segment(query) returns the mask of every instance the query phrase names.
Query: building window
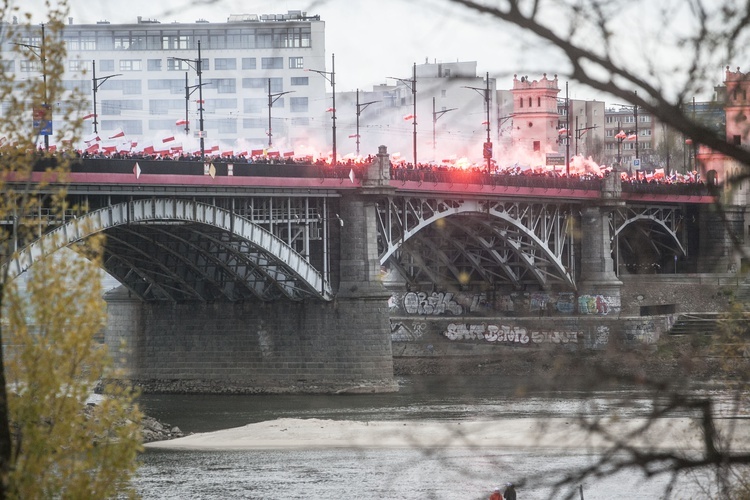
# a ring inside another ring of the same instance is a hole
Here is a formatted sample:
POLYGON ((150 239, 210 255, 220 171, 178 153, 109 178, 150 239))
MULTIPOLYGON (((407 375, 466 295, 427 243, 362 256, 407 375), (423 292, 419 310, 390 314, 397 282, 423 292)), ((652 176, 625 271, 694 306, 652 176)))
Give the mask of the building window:
POLYGON ((447 90, 443 89, 441 91, 441 97, 445 98, 447 94, 447 90))
POLYGON ((236 58, 216 58, 214 62, 214 70, 236 70, 236 58))
POLYGON ((248 129, 265 129, 267 126, 267 120, 263 118, 243 118, 243 128, 248 129))
POLYGON ((533 151, 537 152, 541 150, 541 142, 539 141, 533 141, 533 151))
POLYGON ((304 69, 304 66, 303 57, 289 57, 289 69, 304 69))
POLYGON ((242 88, 249 89, 258 89, 269 90, 269 79, 270 81, 270 92, 283 92, 283 78, 242 78, 242 88))
POLYGON ((185 90, 185 84, 184 80, 178 79, 149 79, 147 85, 149 90, 167 90, 174 94, 180 93, 184 94, 185 90))
POLYGON ((520 98, 520 108, 523 108, 524 106, 524 102, 523 98, 520 98))
POLYGON ((531 108, 532 106, 532 97, 528 97, 528 107, 531 108))
POLYGON ((309 126, 309 118, 307 117, 296 117, 291 119, 291 125, 294 126, 309 126))
MULTIPOLYGON (((188 71, 192 70, 190 64, 186 61, 174 59, 167 59, 167 71, 188 71)), ((203 66, 202 64, 202 69, 206 69, 203 66)))
POLYGON ((290 112, 300 113, 301 112, 308 112, 308 97, 290 97, 290 112))
POLYGON ((150 71, 161 71, 162 67, 162 60, 160 59, 148 59, 147 62, 147 70, 150 71))
POLYGON ((100 63, 100 69, 103 71, 114 71, 114 60, 101 60, 100 63))
POLYGON ((212 86, 216 88, 218 92, 222 94, 231 93, 236 93, 236 80, 232 78, 226 78, 224 79, 213 79, 210 81, 212 86))
POLYGON ((178 111, 184 112, 185 106, 184 99, 151 99, 149 102, 149 115, 157 115, 168 114, 172 111, 178 111))
POLYGON ((142 60, 119 60, 119 71, 140 71, 142 68, 142 60))
POLYGON ((256 58, 242 58, 242 70, 255 70, 256 68, 256 58))
POLYGON ((309 81, 308 77, 291 77, 291 86, 307 86, 309 81))
POLYGON ((283 57, 262 57, 261 60, 261 69, 283 69, 283 57))
POLYGON ((243 113, 259 113, 264 110, 267 106, 267 99, 261 98, 247 98, 243 100, 243 113))
POLYGON ((140 100, 103 100, 101 104, 101 115, 111 115, 116 116, 121 114, 123 110, 128 110, 143 111, 143 102, 140 100))
MULTIPOLYGON (((38 60, 21 60, 20 63, 20 72, 41 72, 41 62, 38 60)), ((73 62, 80 63, 80 61, 70 61, 71 68, 69 69, 73 70, 72 66, 73 62)))
MULTIPOLYGON (((86 60, 70 60, 69 63, 69 70, 74 72, 91 71, 92 67, 92 61, 86 60)), ((23 63, 22 65, 22 72, 23 70, 23 63)), ((41 72, 41 65, 39 69, 41 72)))
MULTIPOLYGON (((541 107, 541 97, 538 97, 538 107, 541 107)), ((567 109, 566 112, 567 114, 567 109)))

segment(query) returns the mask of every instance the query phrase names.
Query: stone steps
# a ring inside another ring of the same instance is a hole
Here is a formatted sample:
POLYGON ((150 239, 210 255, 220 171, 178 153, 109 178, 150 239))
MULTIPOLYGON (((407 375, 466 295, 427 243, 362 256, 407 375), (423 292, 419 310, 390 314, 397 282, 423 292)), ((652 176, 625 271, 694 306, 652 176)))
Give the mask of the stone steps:
POLYGON ((692 313, 690 314, 683 314, 679 316, 672 327, 669 331, 669 335, 681 335, 712 334, 716 332, 721 317, 721 313, 692 313))

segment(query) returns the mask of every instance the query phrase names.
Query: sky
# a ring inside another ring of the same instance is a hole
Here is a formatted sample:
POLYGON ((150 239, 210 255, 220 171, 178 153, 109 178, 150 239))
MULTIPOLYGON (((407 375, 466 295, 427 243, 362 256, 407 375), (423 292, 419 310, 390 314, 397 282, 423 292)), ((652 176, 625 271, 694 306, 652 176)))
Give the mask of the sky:
MULTIPOLYGON (((468 13, 465 9, 449 9, 448 2, 441 0, 286 0, 264 1, 218 0, 160 0, 130 0, 126 2, 110 0, 71 0, 71 14, 76 24, 91 23, 104 20, 114 23, 134 23, 139 16, 158 20, 162 23, 179 22, 194 22, 199 19, 215 22, 225 22, 230 14, 280 14, 292 10, 301 10, 310 15, 319 15, 326 24, 326 59, 330 65, 331 54, 335 54, 337 91, 348 91, 357 89, 370 90, 373 85, 394 82, 385 77, 410 78, 413 63, 436 62, 476 61, 479 76, 489 72, 491 78, 498 78, 498 89, 511 89, 514 73, 538 79, 545 73, 552 75, 562 70, 549 53, 535 53, 529 37, 521 37, 516 30, 492 20, 468 13)), ((588 98, 589 94, 573 86, 570 90, 570 98, 588 98)), ((43 0, 16 0, 25 10, 34 3, 41 5, 43 0)), ((40 15, 34 22, 44 22, 40 15)))

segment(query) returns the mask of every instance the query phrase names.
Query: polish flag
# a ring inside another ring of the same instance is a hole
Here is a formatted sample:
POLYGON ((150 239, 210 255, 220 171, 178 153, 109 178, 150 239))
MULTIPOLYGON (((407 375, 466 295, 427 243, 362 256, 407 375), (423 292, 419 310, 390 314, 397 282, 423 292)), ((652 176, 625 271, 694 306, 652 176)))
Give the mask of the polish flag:
POLYGON ((616 139, 623 140, 627 138, 627 136, 623 130, 622 130, 617 134, 615 136, 616 139))
POLYGON ((179 152, 183 151, 183 145, 180 143, 173 145, 169 149, 173 152, 179 152))
POLYGON ((97 114, 91 113, 82 117, 83 120, 86 120, 94 118, 98 115, 97 114))
POLYGON ((85 151, 91 153, 93 153, 98 152, 99 148, 99 144, 98 143, 94 143, 86 148, 85 151))
MULTIPOLYGON (((568 133, 568 130, 566 128, 562 128, 558 130, 558 134, 560 135, 564 135, 568 133)), ((484 122, 482 123, 486 124, 486 122, 484 122)))
POLYGON ((143 152, 145 154, 155 154, 155 150, 153 145, 149 145, 144 147, 143 152))
POLYGON ((116 151, 117 147, 116 145, 106 145, 102 147, 103 152, 108 153, 113 153, 116 151))
POLYGON ((233 150, 227 150, 229 151, 225 151, 221 152, 221 156, 228 157, 233 156, 233 150))
POLYGON ((264 150, 262 149, 252 149, 251 152, 251 156, 260 156, 264 155, 264 150))
POLYGON ((164 143, 171 142, 175 140, 175 138, 174 136, 170 136, 162 139, 162 143, 164 143))
POLYGON ((210 152, 214 152, 219 151, 220 148, 218 144, 214 144, 216 145, 212 145, 210 149, 207 150, 210 152))
POLYGON ((141 173, 141 169, 138 163, 136 162, 134 166, 133 172, 137 179, 140 177, 141 173))
POLYGON ((353 134, 348 136, 350 138, 356 138, 361 136, 358 134, 353 134))
POLYGON ((246 157, 248 155, 248 151, 246 150, 244 150, 237 153, 238 158, 239 157, 246 157))
POLYGON ((484 121, 483 120, 482 125, 488 125, 489 123, 488 121, 484 121))
POLYGON ((94 133, 84 138, 84 142, 88 145, 93 142, 97 142, 101 140, 101 139, 98 135, 94 133))
POLYGON ((189 123, 189 121, 188 120, 180 119, 175 122, 175 125, 178 126, 188 125, 189 123))
POLYGON ((406 115, 402 118, 406 121, 414 119, 415 116, 412 114, 408 114, 410 115, 406 115))
POLYGON ((48 149, 48 152, 52 153, 56 151, 57 148, 56 145, 50 145, 48 149))
POLYGON ((331 107, 329 108, 328 109, 327 107, 326 112, 335 112, 335 108, 331 107))
POLYGON ((124 137, 125 135, 124 131, 122 129, 118 129, 112 134, 114 135, 109 136, 109 139, 113 139, 121 137, 124 137))
POLYGON ((280 156, 279 151, 268 151, 267 154, 268 157, 278 157, 280 156))
POLYGON ((629 141, 633 141, 636 140, 637 137, 636 134, 631 134, 627 136, 627 140, 629 141))
POLYGON ((288 152, 284 152, 283 155, 285 157, 293 157, 294 155, 294 151, 286 151, 288 152))

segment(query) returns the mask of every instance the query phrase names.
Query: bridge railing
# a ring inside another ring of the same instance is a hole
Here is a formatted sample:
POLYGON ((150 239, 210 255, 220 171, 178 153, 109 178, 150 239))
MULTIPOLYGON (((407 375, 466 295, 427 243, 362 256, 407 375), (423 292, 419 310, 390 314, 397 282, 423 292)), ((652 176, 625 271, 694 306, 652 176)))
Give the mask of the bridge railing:
MULTIPOLYGON (((204 163, 199 161, 130 157, 126 158, 76 158, 71 165, 71 172, 122 174, 132 174, 135 162, 139 164, 142 174, 161 175, 207 175, 206 164, 214 165, 215 176, 303 178, 339 179, 343 182, 352 176, 356 179, 363 179, 366 164, 344 163, 333 166, 317 162, 309 163, 282 159, 271 161, 249 161, 245 159, 215 158, 204 163)), ((390 175, 392 180, 406 182, 524 187, 530 188, 585 190, 602 190, 603 179, 598 177, 555 177, 542 174, 522 175, 496 174, 475 170, 437 168, 426 169, 391 168, 390 175)), ((709 196, 713 194, 708 186, 703 183, 642 183, 622 182, 622 192, 649 195, 661 194, 695 196, 709 196)), ((42 171, 54 164, 56 158, 41 158, 34 170, 42 171)))
POLYGON ((469 170, 449 169, 436 169, 432 170, 420 169, 405 169, 397 168, 391 170, 391 179, 399 181, 408 181, 426 183, 439 183, 523 187, 533 188, 556 189, 601 190, 602 186, 602 179, 598 178, 583 179, 579 178, 555 177, 540 175, 520 175, 498 174, 469 170))

